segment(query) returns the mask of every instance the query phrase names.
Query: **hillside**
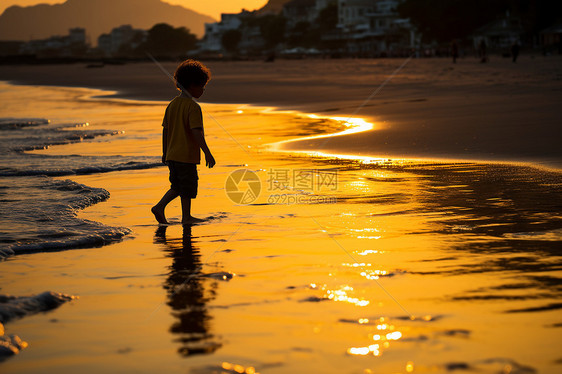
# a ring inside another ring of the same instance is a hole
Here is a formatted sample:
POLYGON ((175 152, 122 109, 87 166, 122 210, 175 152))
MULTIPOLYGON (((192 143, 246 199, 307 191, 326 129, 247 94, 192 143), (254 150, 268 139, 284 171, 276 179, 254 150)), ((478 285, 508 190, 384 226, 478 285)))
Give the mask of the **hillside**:
POLYGON ((0 40, 20 40, 41 39, 56 35, 66 35, 69 29, 75 27, 84 27, 93 45, 97 44, 97 39, 100 34, 109 32, 113 28, 125 24, 129 24, 136 28, 148 29, 157 23, 164 22, 176 27, 185 26, 200 38, 204 33, 204 22, 216 22, 213 18, 182 7, 165 3, 159 0, 68 0, 64 3, 53 5, 41 4, 28 7, 13 6, 6 9, 0 17, 0 40))
POLYGON ((262 14, 273 13, 280 13, 282 10, 284 5, 290 1, 292 0, 269 0, 268 3, 258 10, 258 12, 262 14))

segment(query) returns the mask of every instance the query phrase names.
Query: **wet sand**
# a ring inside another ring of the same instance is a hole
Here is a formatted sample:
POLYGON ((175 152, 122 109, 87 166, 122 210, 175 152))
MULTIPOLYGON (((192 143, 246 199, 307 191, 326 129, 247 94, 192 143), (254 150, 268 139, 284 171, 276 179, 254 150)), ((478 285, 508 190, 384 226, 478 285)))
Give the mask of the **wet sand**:
MULTIPOLYGON (((376 125, 372 131, 325 141, 293 144, 291 148, 322 150, 332 153, 368 155, 372 157, 481 160, 530 162, 560 169, 562 157, 559 104, 562 93, 561 56, 523 56, 515 65, 511 60, 492 56, 489 64, 479 64, 475 58, 461 59, 456 65, 447 59, 412 59, 369 101, 365 102, 389 76, 407 60, 401 59, 354 60, 279 60, 274 63, 252 62, 209 62, 214 76, 202 100, 211 103, 239 103, 263 105, 343 117, 356 116, 367 118, 376 125)), ((87 69, 81 64, 61 66, 0 66, 0 79, 29 84, 93 87, 117 91, 117 97, 148 100, 169 100, 175 92, 168 79, 153 62, 118 66, 107 66, 101 69, 87 69)), ((173 73, 176 63, 163 63, 166 69, 173 73)))
MULTIPOLYGON (((5 372, 108 373, 134 372, 246 373, 370 373, 447 372, 465 370, 487 373, 556 373, 560 367, 560 259, 562 188, 560 173, 530 167, 488 163, 397 160, 375 163, 270 152, 269 143, 345 130, 348 125, 329 118, 249 106, 203 104, 217 122, 205 114, 206 131, 218 165, 212 170, 200 167, 200 193, 193 206, 194 216, 211 217, 209 223, 185 229, 178 225, 157 227, 149 210, 168 187, 166 168, 75 176, 70 179, 88 186, 106 188, 112 197, 79 213, 80 217, 110 225, 130 227, 134 233, 119 243, 99 248, 13 256, 1 264, 2 293, 21 296, 53 291, 79 297, 55 310, 8 322, 4 328, 29 343, 29 347, 0 365, 5 372), (235 204, 224 192, 228 174, 243 167, 254 171, 261 181, 261 195, 249 204, 235 204), (326 183, 309 186, 293 178, 298 171, 311 171, 315 178, 337 175, 336 185, 326 183)), ((120 135, 54 147, 34 153, 49 154, 159 156, 160 122, 165 104, 86 99, 87 90, 16 86, 5 92, 4 109, 13 117, 45 117, 60 121, 88 121, 91 127, 124 131, 120 135), (27 103, 34 97, 42 98, 31 108, 27 103)), ((181 220, 177 201, 169 207, 168 215, 173 222, 181 220)))

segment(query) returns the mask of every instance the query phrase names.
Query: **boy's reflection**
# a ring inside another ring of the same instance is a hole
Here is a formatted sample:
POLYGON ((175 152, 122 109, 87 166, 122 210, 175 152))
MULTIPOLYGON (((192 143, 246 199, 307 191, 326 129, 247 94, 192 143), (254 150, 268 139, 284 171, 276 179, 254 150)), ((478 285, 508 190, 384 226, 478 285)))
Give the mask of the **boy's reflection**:
POLYGON ((181 346, 177 351, 184 356, 212 353, 222 345, 213 340, 214 336, 209 333, 209 324, 211 317, 207 311, 206 304, 215 293, 216 283, 209 286, 213 288, 205 293, 201 273, 202 266, 198 249, 192 245, 191 227, 186 225, 183 229, 183 238, 167 238, 166 234, 167 226, 160 226, 155 233, 155 242, 163 244, 165 250, 172 259, 169 274, 163 286, 167 290, 168 300, 167 304, 173 309, 172 315, 178 319, 169 329, 174 334, 178 334, 181 346))

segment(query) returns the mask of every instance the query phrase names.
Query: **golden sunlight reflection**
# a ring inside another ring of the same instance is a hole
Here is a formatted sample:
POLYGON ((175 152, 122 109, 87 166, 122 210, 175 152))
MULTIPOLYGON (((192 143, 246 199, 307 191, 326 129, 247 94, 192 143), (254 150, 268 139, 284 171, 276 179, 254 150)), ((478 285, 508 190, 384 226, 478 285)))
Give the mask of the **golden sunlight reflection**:
POLYGON ((375 343, 363 346, 355 347, 351 347, 346 350, 349 355, 360 356, 364 356, 368 355, 381 356, 383 349, 388 349, 390 346, 390 342, 398 340, 402 338, 402 334, 395 325, 391 324, 387 317, 381 317, 372 321, 367 318, 358 318, 357 323, 361 325, 372 325, 374 326, 369 328, 375 328, 377 333, 369 334, 369 340, 375 341, 375 343))
POLYGON ((356 262, 354 263, 342 263, 342 266, 346 267, 361 268, 363 270, 360 274, 361 276, 366 278, 367 279, 375 280, 382 276, 386 276, 390 274, 390 272, 386 270, 374 269, 376 270, 364 269, 366 267, 370 267, 373 265, 370 263, 363 263, 356 262))
POLYGON ((365 251, 357 252, 358 255, 365 256, 369 254, 384 253, 383 251, 373 250, 363 250, 365 251))
MULTIPOLYGON (((356 133, 371 130, 374 128, 374 124, 369 122, 362 118, 357 118, 335 117, 329 117, 333 120, 342 122, 347 128, 343 131, 334 134, 320 135, 315 138, 329 137, 338 136, 356 133)), ((317 118, 317 115, 310 115, 310 118, 317 118)))
POLYGON ((375 356, 380 356, 379 345, 380 344, 374 344, 367 347, 352 347, 347 350, 348 354, 353 355, 366 355, 371 354, 375 356))
POLYGON ((345 302, 353 304, 359 306, 363 307, 369 305, 370 301, 360 298, 352 297, 347 294, 354 291, 353 287, 347 285, 341 286, 337 289, 328 289, 327 285, 320 286, 312 282, 309 286, 314 289, 318 289, 324 292, 323 298, 328 299, 335 301, 345 302))
POLYGON ((388 271, 384 270, 380 270, 376 269, 378 270, 366 270, 360 273, 360 275, 368 279, 374 280, 379 279, 380 276, 385 276, 389 274, 388 271))
POLYGON ((221 365, 222 369, 226 370, 231 373, 250 374, 258 374, 260 373, 255 370, 255 368, 251 366, 245 367, 241 365, 227 362, 223 362, 221 365))
POLYGON ((370 184, 367 182, 369 181, 361 180, 355 180, 348 183, 348 187, 353 191, 368 191, 370 184))
POLYGON ((290 153, 299 154, 310 157, 325 158, 333 158, 341 160, 349 160, 364 164, 370 164, 383 165, 388 167, 391 166, 399 166, 405 164, 406 160, 389 159, 383 158, 378 158, 370 156, 365 156, 350 154, 341 154, 326 152, 302 150, 289 150, 285 151, 281 149, 277 148, 273 151, 279 152, 283 152, 290 153))
POLYGON ((313 119, 327 119, 341 123, 345 128, 343 131, 327 134, 309 136, 291 139, 269 144, 268 146, 275 151, 280 151, 280 145, 305 140, 320 139, 352 134, 371 130, 374 128, 374 124, 369 122, 362 118, 328 117, 330 116, 319 116, 315 114, 308 114, 307 117, 313 119))
POLYGON ((342 266, 351 267, 360 267, 371 266, 371 264, 369 263, 359 263, 355 262, 357 263, 342 263, 342 266))
POLYGON ((350 229, 350 231, 363 233, 368 232, 380 232, 381 230, 377 228, 363 228, 359 229, 350 229))
POLYGON ((409 372, 409 373, 414 371, 414 365, 412 361, 408 361, 406 365, 406 371, 409 372))

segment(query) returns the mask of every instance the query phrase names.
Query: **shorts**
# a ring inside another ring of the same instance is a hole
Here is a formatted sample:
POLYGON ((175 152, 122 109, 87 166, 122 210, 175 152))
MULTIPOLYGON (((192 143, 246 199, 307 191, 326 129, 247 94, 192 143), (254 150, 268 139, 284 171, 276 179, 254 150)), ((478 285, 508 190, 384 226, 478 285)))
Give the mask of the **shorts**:
POLYGON ((193 163, 186 163, 175 161, 167 161, 170 173, 169 179, 171 183, 171 189, 177 192, 181 197, 194 199, 197 195, 198 183, 197 165, 193 163))

